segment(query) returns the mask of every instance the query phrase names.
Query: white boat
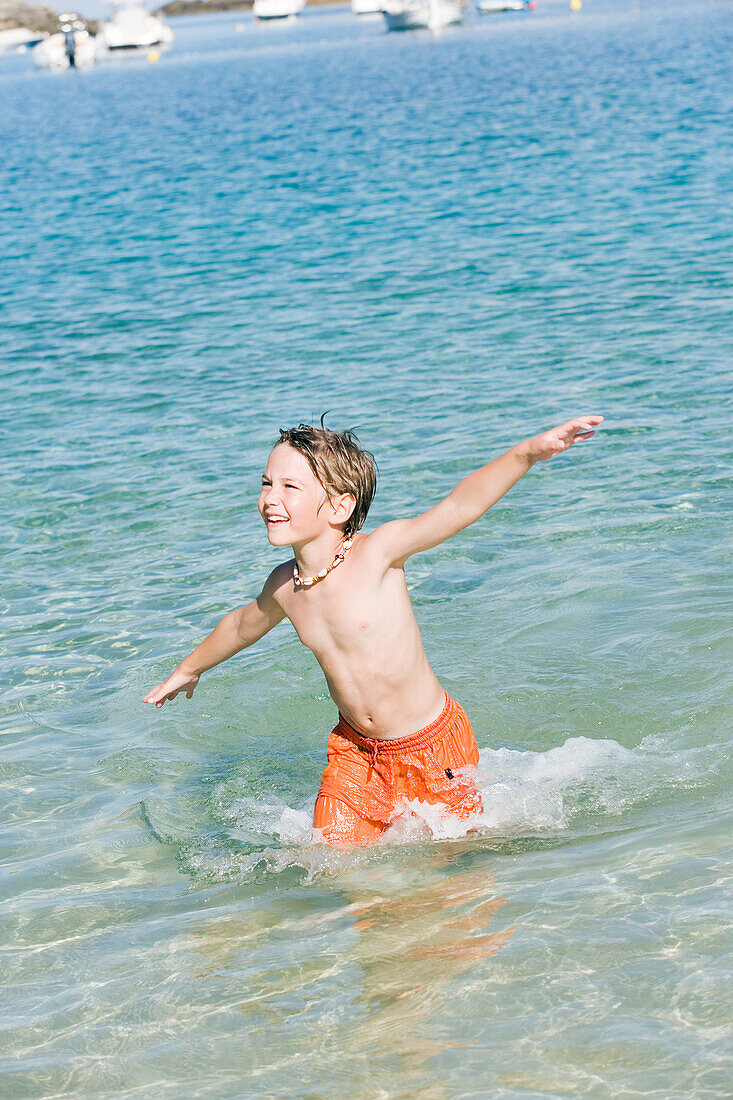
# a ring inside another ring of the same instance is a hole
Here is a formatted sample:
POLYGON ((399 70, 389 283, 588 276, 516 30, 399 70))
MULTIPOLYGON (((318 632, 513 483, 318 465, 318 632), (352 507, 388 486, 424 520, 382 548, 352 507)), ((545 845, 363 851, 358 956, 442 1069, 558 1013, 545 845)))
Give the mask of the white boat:
POLYGON ((0 30, 0 53, 8 52, 16 50, 20 51, 26 48, 36 45, 46 38, 46 35, 24 28, 8 28, 10 29, 0 30))
POLYGON ((535 6, 534 0, 478 0, 477 5, 478 11, 483 14, 492 14, 504 12, 521 11, 533 10, 535 6))
POLYGON ((149 13, 142 0, 112 0, 112 13, 109 19, 100 25, 99 39, 102 52, 137 51, 168 45, 174 39, 174 33, 161 17, 149 13))
POLYGON ((351 0, 351 10, 353 14, 360 16, 378 16, 382 14, 383 0, 351 0))
POLYGON ((253 7, 253 14, 255 21, 277 20, 295 18, 302 12, 306 5, 306 0, 255 0, 253 7))
POLYGON ((388 30, 397 31, 420 29, 439 30, 450 25, 460 23, 465 17, 466 7, 462 0, 384 0, 382 9, 388 30))
POLYGON ((58 70, 73 68, 87 68, 94 64, 96 53, 96 41, 82 24, 74 25, 62 24, 62 31, 46 38, 34 47, 31 54, 34 64, 40 68, 58 70))

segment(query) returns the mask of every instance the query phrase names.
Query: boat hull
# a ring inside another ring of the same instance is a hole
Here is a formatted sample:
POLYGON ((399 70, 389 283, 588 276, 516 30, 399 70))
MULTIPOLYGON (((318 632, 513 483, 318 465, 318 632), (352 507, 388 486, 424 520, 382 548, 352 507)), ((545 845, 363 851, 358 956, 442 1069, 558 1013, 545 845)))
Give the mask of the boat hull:
POLYGON ((4 30, 0 30, 0 53, 8 52, 25 48, 30 48, 38 44, 44 40, 45 35, 30 30, 25 28, 11 28, 4 30))
POLYGON ((255 0, 253 8, 253 16, 256 21, 269 21, 290 19, 299 16, 305 7, 305 0, 255 0))
MULTIPOLYGON (((71 63, 65 38, 61 32, 45 39, 33 48, 31 55, 35 66, 42 69, 61 70, 71 68, 71 63)), ((75 34, 74 67, 80 69, 89 67, 94 64, 96 57, 96 41, 85 31, 75 34)))
POLYGON ((388 31, 404 31, 421 29, 438 30, 461 22, 465 15, 465 9, 462 3, 450 0, 423 0, 423 2, 407 3, 399 5, 391 5, 382 10, 388 31))
POLYGON ((529 3, 524 0, 478 0, 477 7, 478 11, 482 14, 494 14, 498 13, 530 10, 529 3))
POLYGON ((173 40, 174 34, 170 27, 158 16, 150 14, 142 3, 138 3, 133 0, 115 3, 112 18, 101 24, 99 36, 102 48, 111 53, 133 53, 166 46, 173 40))
POLYGON ((368 16, 379 17, 382 13, 382 4, 383 0, 351 0, 351 9, 352 13, 358 16, 368 16))

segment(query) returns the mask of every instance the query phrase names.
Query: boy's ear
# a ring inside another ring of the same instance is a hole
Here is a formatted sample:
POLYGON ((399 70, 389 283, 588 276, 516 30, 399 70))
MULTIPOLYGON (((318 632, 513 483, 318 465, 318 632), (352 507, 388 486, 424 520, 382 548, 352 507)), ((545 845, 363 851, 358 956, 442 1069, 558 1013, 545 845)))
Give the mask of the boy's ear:
POLYGON ((356 500, 353 494, 342 494, 332 501, 332 507, 334 518, 338 523, 346 522, 351 517, 356 505, 356 500))

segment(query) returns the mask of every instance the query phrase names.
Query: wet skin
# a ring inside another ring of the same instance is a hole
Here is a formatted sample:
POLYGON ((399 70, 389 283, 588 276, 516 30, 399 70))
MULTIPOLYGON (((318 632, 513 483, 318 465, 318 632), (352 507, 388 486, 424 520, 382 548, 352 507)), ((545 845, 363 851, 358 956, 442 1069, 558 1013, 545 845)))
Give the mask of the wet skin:
POLYGON ((407 558, 442 543, 477 520, 536 463, 592 438, 603 417, 595 415, 577 418, 519 444, 462 480, 448 496, 419 516, 384 524, 369 534, 357 533, 342 562, 310 587, 296 584, 293 573, 295 565, 301 577, 313 577, 329 567, 341 545, 356 500, 349 492, 329 497, 304 455, 284 442, 270 452, 258 504, 272 546, 292 549, 294 556, 273 570, 258 597, 246 606, 229 613, 169 678, 145 696, 145 701, 159 707, 183 691, 190 698, 202 672, 251 645, 287 616, 302 642, 313 652, 324 673, 331 696, 341 713, 354 728, 371 738, 386 739, 404 738, 432 723, 444 709, 445 693, 427 660, 407 590, 404 567, 407 558))

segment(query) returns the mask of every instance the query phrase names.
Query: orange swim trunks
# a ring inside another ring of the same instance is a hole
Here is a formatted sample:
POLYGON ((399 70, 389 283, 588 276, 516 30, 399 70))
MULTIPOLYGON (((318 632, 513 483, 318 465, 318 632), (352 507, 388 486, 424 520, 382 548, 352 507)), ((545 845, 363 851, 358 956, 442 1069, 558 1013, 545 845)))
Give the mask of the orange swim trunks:
POLYGON ((314 826, 323 831, 323 839, 332 845, 368 843, 378 838, 398 815, 401 803, 417 799, 432 804, 443 804, 447 812, 462 819, 482 810, 481 798, 472 779, 453 773, 464 765, 478 765, 479 754, 471 724, 463 708, 446 694, 445 708, 433 723, 411 736, 394 740, 380 740, 364 736, 351 727, 342 716, 330 735, 327 751, 328 761, 314 809, 314 826))

